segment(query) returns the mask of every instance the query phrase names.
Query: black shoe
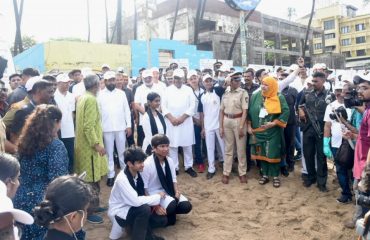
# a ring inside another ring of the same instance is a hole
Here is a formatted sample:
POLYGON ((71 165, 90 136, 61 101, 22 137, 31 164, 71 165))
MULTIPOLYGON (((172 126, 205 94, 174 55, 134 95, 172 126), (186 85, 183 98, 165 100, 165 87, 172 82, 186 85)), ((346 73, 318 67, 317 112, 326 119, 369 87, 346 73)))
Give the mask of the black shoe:
POLYGON ((186 170, 185 171, 186 173, 190 175, 190 176, 194 178, 197 177, 197 173, 192 169, 194 168, 189 167, 191 168, 189 168, 186 170))
POLYGON ((176 176, 179 175, 179 170, 176 170, 176 176))
POLYGON ((327 186, 318 186, 319 190, 319 191, 325 193, 323 192, 328 192, 329 190, 325 187, 327 186))
POLYGON ((281 169, 281 173, 284 177, 288 177, 289 175, 289 171, 288 173, 287 167, 281 167, 280 171, 281 169))
POLYGON ((206 176, 206 177, 208 180, 214 177, 215 176, 215 172, 213 173, 208 172, 206 176))
POLYGON ((315 183, 316 183, 316 180, 313 180, 311 181, 307 179, 303 181, 303 185, 307 188, 308 188, 315 183))
POLYGON ((336 199, 337 202, 343 204, 348 204, 352 202, 352 198, 344 195, 341 195, 340 197, 336 199))
POLYGON ((290 172, 294 172, 294 165, 290 165, 289 167, 288 165, 288 171, 290 172))
POLYGON ((153 234, 152 234, 149 236, 147 235, 145 240, 165 240, 163 237, 157 236, 153 234))
POLYGON ((107 185, 108 187, 112 187, 114 184, 114 178, 108 178, 107 181, 107 185))

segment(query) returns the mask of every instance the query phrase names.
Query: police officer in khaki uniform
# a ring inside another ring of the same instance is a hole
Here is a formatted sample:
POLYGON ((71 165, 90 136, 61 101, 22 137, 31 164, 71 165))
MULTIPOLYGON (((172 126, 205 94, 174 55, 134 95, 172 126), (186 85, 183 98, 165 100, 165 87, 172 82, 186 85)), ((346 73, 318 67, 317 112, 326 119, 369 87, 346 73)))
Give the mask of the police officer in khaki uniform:
POLYGON ((246 127, 245 123, 246 121, 249 97, 247 91, 241 88, 242 72, 234 72, 228 76, 230 82, 230 86, 226 91, 222 99, 220 109, 220 134, 223 139, 224 137, 225 145, 225 157, 222 181, 225 185, 229 183, 229 177, 232 168, 234 147, 235 145, 237 150, 239 179, 241 183, 247 183, 246 172, 246 127))

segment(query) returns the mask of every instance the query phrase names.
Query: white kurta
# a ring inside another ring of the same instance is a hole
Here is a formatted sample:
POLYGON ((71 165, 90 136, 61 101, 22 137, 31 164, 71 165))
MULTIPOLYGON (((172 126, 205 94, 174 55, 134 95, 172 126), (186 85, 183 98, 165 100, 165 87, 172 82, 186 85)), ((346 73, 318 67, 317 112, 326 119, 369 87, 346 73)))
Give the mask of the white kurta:
POLYGON ((181 125, 177 126, 173 126, 171 122, 166 118, 165 118, 167 129, 166 134, 170 140, 170 147, 189 146, 195 144, 195 141, 192 116, 194 115, 196 102, 195 97, 191 88, 185 85, 180 88, 178 88, 173 85, 168 87, 167 87, 164 93, 162 103, 162 110, 164 117, 169 113, 176 118, 177 118, 185 114, 189 116, 181 125))

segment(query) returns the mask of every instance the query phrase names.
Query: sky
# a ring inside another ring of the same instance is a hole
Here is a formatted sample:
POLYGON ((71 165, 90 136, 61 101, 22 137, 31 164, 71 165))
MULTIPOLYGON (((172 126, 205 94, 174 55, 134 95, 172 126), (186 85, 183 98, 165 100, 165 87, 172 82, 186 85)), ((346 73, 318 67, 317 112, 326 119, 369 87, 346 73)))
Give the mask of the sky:
MULTIPOLYGON (((87 39, 87 9, 86 4, 87 0, 25 0, 22 21, 22 35, 32 36, 39 42, 43 42, 53 38, 69 37, 76 38, 87 39)), ((312 0, 261 0, 257 10, 265 14, 287 19, 287 8, 291 7, 296 9, 296 15, 293 19, 300 17, 309 13, 311 8, 312 0)), ((105 13, 104 6, 105 0, 90 0, 91 42, 105 42, 105 13)), ((1 0, 0 9, 0 39, 10 44, 14 41, 15 31, 15 20, 12 0, 1 0)), ((114 21, 116 14, 116 0, 106 0, 107 4, 109 21, 114 21)), ((362 0, 341 0, 341 2, 353 5, 362 10, 357 14, 366 13, 370 13, 370 6, 363 10, 362 0)), ((133 7, 133 0, 123 0, 123 4, 124 14, 131 14, 133 7)), ((335 0, 317 0, 317 5, 337 1, 335 0)), ((217 1, 215 0, 206 0, 209 1, 217 1)))

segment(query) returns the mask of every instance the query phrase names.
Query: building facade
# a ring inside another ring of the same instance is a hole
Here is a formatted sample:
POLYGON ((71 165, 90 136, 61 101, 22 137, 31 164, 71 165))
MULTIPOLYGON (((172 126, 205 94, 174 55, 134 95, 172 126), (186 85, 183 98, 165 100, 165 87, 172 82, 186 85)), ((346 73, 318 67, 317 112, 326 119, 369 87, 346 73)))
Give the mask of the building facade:
MULTIPOLYGON (((346 62, 346 68, 352 68, 359 69, 370 66, 370 14, 356 15, 357 8, 353 6, 336 3, 329 6, 317 9, 313 17, 312 26, 316 28, 320 28, 324 31, 323 34, 314 34, 313 43, 313 54, 332 53, 342 54, 345 58, 346 62)), ((304 24, 308 23, 309 15, 297 20, 301 23, 304 24)))

